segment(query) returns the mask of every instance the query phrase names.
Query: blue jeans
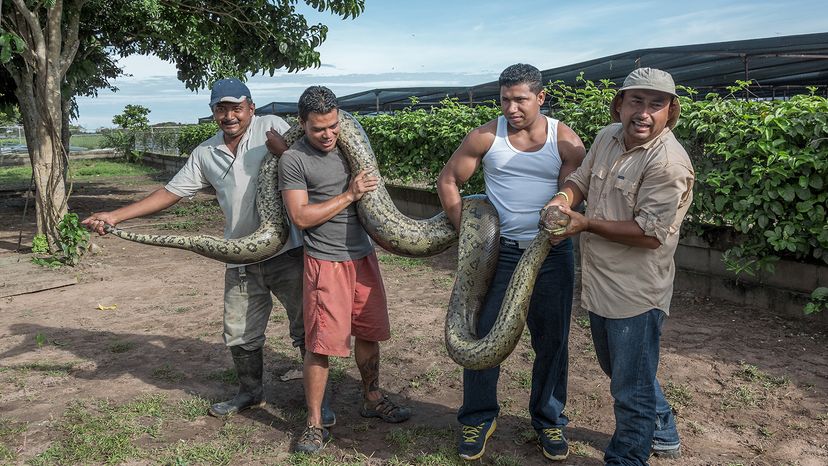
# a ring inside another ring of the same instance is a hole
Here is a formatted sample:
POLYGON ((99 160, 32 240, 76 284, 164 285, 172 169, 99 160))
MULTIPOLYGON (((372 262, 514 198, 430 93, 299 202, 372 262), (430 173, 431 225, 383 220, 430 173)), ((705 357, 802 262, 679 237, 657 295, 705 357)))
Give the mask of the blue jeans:
MULTIPOLYGON (((574 283, 574 258, 571 240, 566 240, 551 249, 540 269, 530 302, 527 321, 532 347, 536 355, 533 366, 529 408, 532 425, 536 430, 553 427, 564 427, 568 421, 563 412, 567 397, 568 343, 574 283)), ((496 389, 500 371, 499 367, 483 370, 464 370, 464 399, 457 417, 460 423, 466 425, 476 425, 495 418, 499 413, 496 389)), ((488 333, 496 320, 510 280, 523 253, 522 249, 501 245, 496 272, 481 309, 478 321, 477 335, 482 336, 488 333)))
POLYGON ((608 319, 589 312, 592 337, 600 367, 611 379, 610 391, 614 399, 615 431, 605 453, 604 461, 609 465, 646 465, 653 445, 663 448, 678 447, 679 439, 671 409, 656 378, 658 363, 661 327, 666 314, 659 309, 652 309, 640 315, 623 319, 608 319))

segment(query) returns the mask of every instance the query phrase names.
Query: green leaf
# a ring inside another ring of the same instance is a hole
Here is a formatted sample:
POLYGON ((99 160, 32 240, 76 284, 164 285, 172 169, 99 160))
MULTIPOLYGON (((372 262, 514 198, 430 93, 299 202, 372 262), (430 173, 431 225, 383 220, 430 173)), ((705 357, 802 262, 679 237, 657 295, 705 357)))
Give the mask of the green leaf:
POLYGON ((786 202, 790 202, 794 200, 796 193, 793 187, 788 185, 783 187, 779 189, 779 194, 786 202))

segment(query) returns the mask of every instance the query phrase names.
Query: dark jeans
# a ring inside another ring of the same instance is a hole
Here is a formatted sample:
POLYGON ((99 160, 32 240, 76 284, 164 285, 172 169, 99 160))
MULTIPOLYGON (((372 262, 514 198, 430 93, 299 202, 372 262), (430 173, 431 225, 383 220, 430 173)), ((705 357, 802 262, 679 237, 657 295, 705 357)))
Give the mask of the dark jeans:
MULTIPOLYGON (((536 355, 533 366, 529 409, 533 427, 537 430, 565 426, 569 420, 563 414, 567 393, 568 353, 568 343, 574 282, 574 258, 571 240, 565 240, 551 250, 540 269, 530 303, 527 320, 527 325, 531 335, 531 343, 536 355)), ((500 371, 499 367, 479 371, 464 370, 464 401, 458 413, 458 421, 465 425, 476 425, 495 418, 499 413, 497 398, 497 383, 500 371)), ((477 331, 479 337, 487 334, 496 320, 510 279, 524 250, 518 248, 501 245, 496 272, 480 312, 477 331)))
POLYGON ((613 397, 616 426, 613 436, 605 452, 604 461, 609 465, 646 465, 654 443, 662 447, 679 446, 679 439, 671 409, 656 379, 658 364, 661 327, 666 314, 659 309, 653 309, 634 317, 622 319, 608 319, 589 312, 592 337, 600 367, 611 379, 610 391, 613 397))

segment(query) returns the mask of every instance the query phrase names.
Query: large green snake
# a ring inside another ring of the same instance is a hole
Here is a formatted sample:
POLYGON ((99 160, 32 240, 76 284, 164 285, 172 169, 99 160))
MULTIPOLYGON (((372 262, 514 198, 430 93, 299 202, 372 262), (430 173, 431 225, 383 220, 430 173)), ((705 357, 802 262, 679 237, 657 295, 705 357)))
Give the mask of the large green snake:
MULTIPOLYGON (((451 295, 445 327, 447 353, 455 362, 469 369, 483 369, 497 366, 512 352, 522 334, 537 273, 550 248, 549 234, 544 227, 523 255, 511 280, 498 317, 491 331, 481 339, 476 336, 477 314, 490 284, 499 251, 499 224, 496 211, 484 196, 468 196, 463 199, 461 230, 459 237, 457 274, 451 295)), ((366 134, 356 119, 346 111, 340 111, 340 129, 338 146, 349 162, 352 175, 366 169, 378 177, 378 189, 365 194, 357 204, 358 215, 364 228, 377 244, 395 254, 417 257, 430 256, 442 252, 458 240, 457 233, 444 211, 429 219, 419 220, 405 216, 394 205, 377 168, 377 163, 366 134)), ((261 225, 256 231, 243 238, 225 239, 207 235, 189 236, 136 234, 106 225, 106 231, 122 238, 140 243, 188 250, 227 263, 250 263, 266 259, 276 254, 286 242, 288 231, 285 214, 277 184, 278 157, 268 155, 259 171, 256 203, 261 225)), ((303 135, 301 126, 296 125, 283 135, 289 146, 303 135)))

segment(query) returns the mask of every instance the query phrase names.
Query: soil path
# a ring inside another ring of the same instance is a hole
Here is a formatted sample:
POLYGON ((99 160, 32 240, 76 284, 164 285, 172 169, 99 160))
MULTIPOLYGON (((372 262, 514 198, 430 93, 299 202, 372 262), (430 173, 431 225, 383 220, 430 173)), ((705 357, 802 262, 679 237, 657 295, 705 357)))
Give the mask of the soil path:
MULTIPOLYGON (((290 346, 284 312, 277 306, 270 321, 266 351, 266 407, 223 421, 204 415, 206 403, 231 397, 235 390, 230 357, 221 340, 222 264, 190 253, 140 245, 109 237, 94 239, 101 251, 75 269, 55 272, 77 276, 77 285, 2 299, 0 312, 0 463, 83 462, 265 464, 455 464, 456 410, 461 402, 461 371, 444 353, 443 322, 453 276, 455 251, 420 261, 382 254, 381 263, 389 298, 393 337, 382 346, 381 384, 393 397, 414 408, 414 418, 404 425, 384 425, 359 418, 357 407, 360 397, 359 374, 351 359, 336 359, 332 364, 334 405, 338 418, 333 441, 317 459, 293 458, 288 452, 304 421, 301 380, 280 381, 281 375, 300 366, 297 354, 290 346), (144 426, 127 437, 133 449, 124 457, 110 456, 116 447, 86 445, 110 434, 106 429, 79 432, 109 412, 121 415, 103 426, 144 426), (151 401, 161 407, 162 414, 116 408, 144 406, 151 401)), ((828 366, 825 330, 757 310, 695 296, 677 295, 663 332, 660 380, 676 409, 684 456, 680 461, 652 460, 653 465, 763 464, 828 465, 828 366)), ((570 344, 569 430, 572 452, 565 464, 599 465, 614 424, 608 380, 597 367, 585 312, 575 303, 570 344)), ((499 390, 502 406, 499 428, 488 447, 483 464, 546 464, 536 446, 527 413, 532 354, 526 335, 502 368, 499 390)), ((146 177, 75 185, 71 209, 82 215, 99 210, 109 210, 147 194, 156 185, 146 177)), ((211 196, 200 195, 179 210, 123 224, 147 232, 170 228, 220 233, 221 223, 211 196)), ((0 199, 0 258, 12 256, 20 227, 29 238, 33 216, 22 221, 23 199, 0 199)))

